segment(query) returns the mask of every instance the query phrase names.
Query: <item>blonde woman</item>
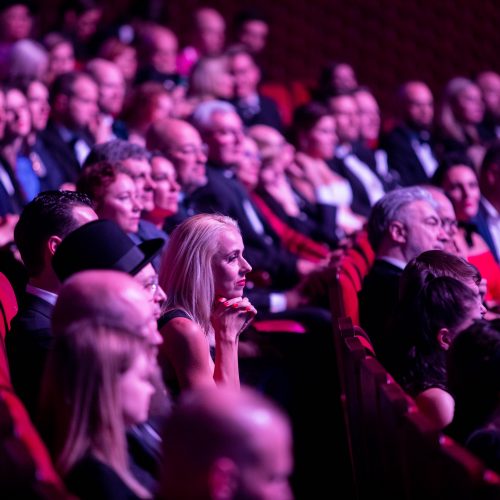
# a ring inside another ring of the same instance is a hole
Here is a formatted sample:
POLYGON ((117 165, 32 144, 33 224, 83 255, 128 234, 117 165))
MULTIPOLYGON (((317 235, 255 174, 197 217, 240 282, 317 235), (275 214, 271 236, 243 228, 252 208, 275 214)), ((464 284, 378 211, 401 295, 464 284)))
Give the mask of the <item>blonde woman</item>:
POLYGON ((246 274, 251 271, 251 267, 243 256, 244 247, 237 223, 229 217, 213 214, 200 214, 189 218, 177 227, 171 235, 167 250, 163 256, 160 272, 160 284, 167 294, 165 313, 160 320, 159 325, 164 341, 160 350, 160 363, 164 371, 165 381, 175 395, 185 389, 218 384, 239 388, 238 352, 239 336, 253 318, 257 312, 248 299, 243 296, 246 274))
POLYGON ((145 340, 126 331, 107 328, 91 322, 84 322, 75 324, 55 337, 53 346, 44 375, 41 403, 41 431, 50 450, 56 467, 70 490, 82 499, 96 499, 151 498, 152 494, 134 477, 129 469, 126 439, 126 429, 147 420, 151 395, 155 392, 150 381, 151 365, 145 340))

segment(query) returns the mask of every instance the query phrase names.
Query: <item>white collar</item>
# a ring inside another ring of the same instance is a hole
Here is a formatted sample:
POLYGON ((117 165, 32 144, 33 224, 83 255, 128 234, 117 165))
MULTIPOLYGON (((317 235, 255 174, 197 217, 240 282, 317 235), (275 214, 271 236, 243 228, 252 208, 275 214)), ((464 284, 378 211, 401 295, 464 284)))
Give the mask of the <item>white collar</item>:
POLYGON ((379 260, 382 260, 387 262, 402 270, 406 267, 407 263, 399 259, 393 257, 385 256, 381 256, 383 257, 378 257, 379 260))

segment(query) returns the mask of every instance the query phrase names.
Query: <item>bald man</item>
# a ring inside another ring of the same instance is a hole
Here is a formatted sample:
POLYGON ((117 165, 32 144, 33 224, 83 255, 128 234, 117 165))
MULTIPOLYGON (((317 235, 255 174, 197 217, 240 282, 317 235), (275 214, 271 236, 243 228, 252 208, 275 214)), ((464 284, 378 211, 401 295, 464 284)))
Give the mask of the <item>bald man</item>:
POLYGON ((137 74, 137 83, 142 83, 148 81, 156 81, 163 84, 167 90, 172 91, 180 82, 180 77, 177 71, 176 63, 178 47, 178 43, 176 35, 169 29, 159 25, 152 23, 145 26, 139 36, 140 60, 144 61, 145 65, 137 74))
POLYGON ((127 274, 118 271, 98 270, 79 272, 67 279, 62 287, 52 315, 52 325, 55 336, 59 332, 63 331, 71 324, 78 321, 91 318, 97 318, 108 326, 124 328, 144 337, 148 340, 155 352, 162 339, 157 329, 154 305, 139 282, 127 274))
POLYGON ((401 112, 401 123, 383 138, 382 146, 387 153, 389 167, 399 173, 401 185, 406 186, 429 183, 438 165, 434 151, 434 141, 431 133, 434 115, 434 104, 432 92, 425 83, 418 81, 409 81, 402 85, 399 91, 399 105, 401 112))
POLYGON ((215 388, 189 393, 183 398, 168 419, 164 434, 164 466, 161 474, 162 482, 160 498, 165 499, 173 498, 194 499, 220 499, 287 500, 294 498, 288 480, 293 468, 291 427, 288 419, 275 405, 253 390, 244 387, 238 392, 223 388, 215 388))
POLYGON ((151 363, 155 364, 157 369, 153 370, 151 382, 156 389, 150 404, 150 419, 145 423, 128 429, 127 438, 131 470, 135 477, 151 491, 156 490, 157 472, 161 458, 161 439, 158 432, 166 415, 171 411, 171 402, 162 382, 161 372, 156 363, 157 351, 162 339, 158 331, 154 311, 154 306, 141 284, 126 273, 115 271, 94 270, 79 272, 66 280, 61 289, 52 318, 52 325, 55 336, 73 324, 84 320, 91 319, 107 327, 122 329, 145 338, 150 346, 151 363))
POLYGON ((205 166, 207 161, 206 148, 197 130, 186 121, 174 119, 167 119, 153 123, 147 133, 146 140, 148 149, 159 151, 173 164, 181 190, 179 194, 178 212, 164 220, 164 229, 168 234, 181 222, 195 213, 191 205, 190 197, 196 190, 204 186, 207 182, 206 170, 205 166))
POLYGON ((191 30, 190 37, 191 43, 181 51, 177 60, 177 67, 180 74, 185 77, 188 77, 194 64, 202 57, 207 56, 217 56, 222 52, 225 41, 225 31, 226 27, 224 19, 218 11, 210 7, 202 7, 194 10, 193 21, 193 26, 191 30))
POLYGON ((123 75, 118 66, 114 63, 104 59, 97 58, 91 60, 87 65, 87 71, 93 76, 99 87, 99 95, 98 104, 101 112, 108 115, 116 116, 121 112, 125 96, 125 83, 123 75))

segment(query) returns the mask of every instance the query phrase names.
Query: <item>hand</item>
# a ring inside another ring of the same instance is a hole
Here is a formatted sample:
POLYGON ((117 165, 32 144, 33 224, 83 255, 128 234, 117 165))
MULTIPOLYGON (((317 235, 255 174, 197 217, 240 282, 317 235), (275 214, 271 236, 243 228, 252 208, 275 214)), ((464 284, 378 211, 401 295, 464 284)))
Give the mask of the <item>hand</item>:
POLYGON ((246 297, 238 297, 231 299, 227 299, 223 297, 218 297, 214 304, 211 316, 211 322, 215 332, 216 338, 216 342, 220 341, 231 342, 237 342, 239 336, 244 329, 245 330, 258 312, 246 297))
POLYGON ((287 305, 287 309, 294 309, 302 305, 306 305, 309 301, 307 297, 303 294, 299 287, 286 291, 284 295, 285 295, 287 305))

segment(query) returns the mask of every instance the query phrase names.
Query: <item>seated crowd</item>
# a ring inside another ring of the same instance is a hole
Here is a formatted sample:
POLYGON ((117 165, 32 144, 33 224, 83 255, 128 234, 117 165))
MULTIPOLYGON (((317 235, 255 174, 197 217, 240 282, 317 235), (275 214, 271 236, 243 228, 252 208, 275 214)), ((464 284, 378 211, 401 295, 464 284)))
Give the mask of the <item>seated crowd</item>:
POLYGON ((133 20, 102 36, 100 3, 89 0, 67 10, 61 30, 31 40, 32 13, 28 3, 18 0, 0 8, 0 268, 14 287, 19 308, 4 338, 12 386, 40 434, 67 489, 80 498, 245 498, 286 500, 292 498, 293 442, 300 428, 282 359, 287 353, 268 348, 266 338, 299 330, 309 337, 330 335, 332 319, 326 296, 331 274, 359 234, 366 233, 375 256, 359 294, 360 321, 378 358, 439 431, 444 429, 500 472, 500 430, 498 389, 500 328, 500 75, 488 70, 471 79, 455 76, 447 84, 435 119, 433 93, 423 81, 402 81, 396 95, 400 117, 394 126, 384 132, 377 100, 348 63, 337 63, 324 68, 308 102, 294 109, 289 119, 273 100, 259 92, 264 73, 258 63, 270 28, 264 16, 248 11, 237 18, 237 38, 231 46, 225 42, 225 20, 217 10, 204 7, 194 11, 190 44, 178 51, 177 34, 156 22, 133 20), (248 358, 259 358, 259 374, 248 374, 248 358), (24 18, 23 30, 12 19, 24 18))

